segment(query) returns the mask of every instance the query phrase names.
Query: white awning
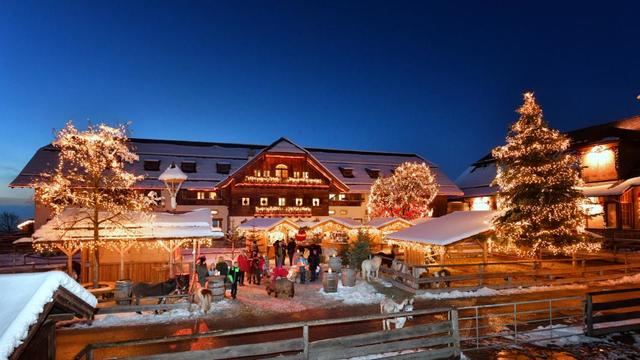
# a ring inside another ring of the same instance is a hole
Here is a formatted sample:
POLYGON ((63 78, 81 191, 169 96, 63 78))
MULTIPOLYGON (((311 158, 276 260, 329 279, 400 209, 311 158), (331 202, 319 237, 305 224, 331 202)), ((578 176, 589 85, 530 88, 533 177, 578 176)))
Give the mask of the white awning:
POLYGON ((389 234, 386 237, 391 240, 412 242, 433 245, 445 246, 468 238, 475 235, 491 230, 491 221, 497 212, 491 211, 458 211, 439 217, 434 218, 428 221, 400 231, 389 234))
MULTIPOLYGON (((139 212, 131 212, 118 218, 118 225, 106 220, 99 230, 99 236, 101 240, 115 240, 126 239, 145 240, 199 238, 220 238, 224 236, 220 229, 212 227, 210 209, 199 209, 190 212, 179 214, 156 212, 145 213, 139 212)), ((88 241, 93 240, 93 227, 84 210, 80 209, 69 208, 64 210, 61 214, 55 217, 33 233, 34 242, 47 241, 58 241, 67 240, 88 241)), ((105 212, 100 214, 101 219, 109 218, 109 214, 105 212)))

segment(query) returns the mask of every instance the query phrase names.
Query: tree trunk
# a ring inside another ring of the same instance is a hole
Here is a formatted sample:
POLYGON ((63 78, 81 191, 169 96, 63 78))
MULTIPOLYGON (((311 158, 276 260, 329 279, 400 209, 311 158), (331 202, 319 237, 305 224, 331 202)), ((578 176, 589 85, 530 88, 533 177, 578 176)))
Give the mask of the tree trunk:
POLYGON ((93 232, 94 248, 92 249, 93 275, 92 281, 94 288, 99 288, 99 250, 98 246, 99 236, 99 222, 98 224, 99 217, 99 213, 97 207, 94 211, 94 224, 93 222, 94 227, 93 232))
POLYGON ((119 280, 120 279, 121 280, 125 279, 124 262, 124 251, 125 251, 123 247, 120 247, 119 251, 120 259, 119 280))

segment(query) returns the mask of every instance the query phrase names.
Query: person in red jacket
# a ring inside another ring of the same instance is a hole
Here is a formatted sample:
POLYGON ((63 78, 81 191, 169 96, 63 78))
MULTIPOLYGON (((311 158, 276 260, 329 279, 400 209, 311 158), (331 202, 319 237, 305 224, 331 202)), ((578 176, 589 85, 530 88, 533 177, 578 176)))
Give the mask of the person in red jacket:
POLYGON ((246 273, 250 274, 251 268, 250 263, 247 257, 246 253, 247 252, 243 250, 237 259, 238 267, 239 267, 238 282, 240 286, 244 286, 244 277, 245 273, 246 273))

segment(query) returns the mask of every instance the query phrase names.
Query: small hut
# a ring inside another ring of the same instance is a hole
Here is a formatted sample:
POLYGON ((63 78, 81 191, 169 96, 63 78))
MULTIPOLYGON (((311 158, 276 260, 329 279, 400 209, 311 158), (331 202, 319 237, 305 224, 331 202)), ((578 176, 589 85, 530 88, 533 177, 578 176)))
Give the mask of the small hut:
POLYGON ((435 218, 403 230, 388 234, 385 240, 390 244, 399 246, 405 250, 405 262, 414 265, 423 265, 428 258, 441 264, 445 262, 446 255, 452 251, 477 251, 482 254, 484 263, 487 259, 487 244, 486 237, 477 236, 492 230, 491 221, 495 215, 495 211, 459 211, 435 218))
POLYGON ((0 275, 0 288, 11 291, 11 295, 4 297, 0 311, 0 359, 48 359, 52 360, 56 358, 55 330, 57 321, 70 319, 77 317, 89 319, 93 318, 94 308, 97 303, 97 299, 67 275, 59 271, 50 272, 0 275))
POLYGON ((377 218, 373 218, 365 225, 372 230, 374 244, 373 245, 374 251, 381 251, 390 252, 390 249, 385 249, 385 244, 384 240, 387 235, 410 227, 414 225, 413 223, 405 219, 397 217, 379 217, 377 218))
POLYGON ((275 242, 279 240, 284 242, 290 237, 294 237, 301 226, 297 223, 286 218, 278 217, 273 217, 269 218, 254 218, 240 224, 236 229, 240 235, 245 237, 247 248, 250 248, 252 241, 256 241, 261 253, 265 254, 269 257, 275 255, 269 252, 275 242))

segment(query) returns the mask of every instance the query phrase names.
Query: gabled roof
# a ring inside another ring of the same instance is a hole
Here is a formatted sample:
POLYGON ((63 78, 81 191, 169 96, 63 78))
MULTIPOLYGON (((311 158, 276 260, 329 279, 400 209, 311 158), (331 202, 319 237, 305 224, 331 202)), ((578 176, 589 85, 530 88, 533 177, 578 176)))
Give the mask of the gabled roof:
POLYGON ((313 228, 329 223, 333 222, 344 226, 351 229, 355 229, 361 227, 362 225, 360 222, 350 218, 338 217, 329 217, 317 222, 307 223, 306 225, 313 229, 313 228))
POLYGON ((401 222, 411 226, 414 224, 409 221, 402 218, 396 217, 377 217, 379 218, 374 218, 369 221, 366 225, 379 229, 395 222, 401 222))
POLYGON ((237 228, 239 230, 262 230, 267 231, 272 229, 279 225, 286 223, 296 229, 300 227, 298 224, 286 218, 278 217, 272 217, 268 218, 253 218, 245 222, 240 224, 237 228))

